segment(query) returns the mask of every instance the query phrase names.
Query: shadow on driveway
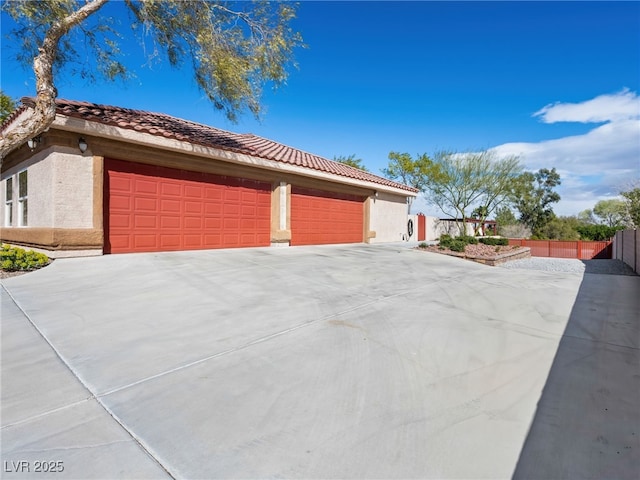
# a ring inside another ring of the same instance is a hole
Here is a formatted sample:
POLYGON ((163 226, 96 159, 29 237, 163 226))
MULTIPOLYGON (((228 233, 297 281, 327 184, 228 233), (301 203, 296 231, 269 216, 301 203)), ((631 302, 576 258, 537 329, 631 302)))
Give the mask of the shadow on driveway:
POLYGON ((640 278, 634 274, 613 275, 611 259, 585 261, 586 270, 565 331, 560 343, 514 474, 514 478, 598 478, 637 479, 640 470, 640 278))

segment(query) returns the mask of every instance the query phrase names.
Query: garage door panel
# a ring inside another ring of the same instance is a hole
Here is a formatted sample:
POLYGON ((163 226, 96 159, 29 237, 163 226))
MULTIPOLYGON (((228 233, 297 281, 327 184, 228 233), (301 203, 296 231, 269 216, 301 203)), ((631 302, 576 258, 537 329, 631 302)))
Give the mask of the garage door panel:
POLYGON ((111 198, 111 203, 115 209, 124 210, 129 210, 131 207, 131 197, 118 194, 114 194, 111 198))
POLYGON ((200 202, 189 201, 185 201, 184 204, 184 213, 187 214, 198 214, 202 213, 203 209, 203 204, 200 202))
POLYGON ((110 225, 117 227, 115 228, 120 228, 127 229, 131 228, 130 221, 130 216, 126 215, 120 215, 114 214, 109 217, 109 221, 110 225))
POLYGON ((219 186, 210 186, 205 189, 205 193, 204 194, 205 198, 210 200, 219 201, 223 199, 223 191, 221 187, 219 186))
POLYGON ((251 244, 252 243, 256 241, 255 235, 249 234, 245 235, 241 235, 240 242, 241 240, 241 245, 251 244))
POLYGON ((265 246, 270 244, 271 187, 269 183, 147 165, 109 159, 105 159, 105 253, 212 248, 236 246, 265 246))
POLYGON ((168 213, 181 214, 181 202, 177 200, 173 200, 161 199, 160 202, 160 213, 168 213))
POLYGON ((177 234, 158 234, 158 242, 164 249, 171 248, 179 248, 181 244, 181 235, 176 233, 177 234))
POLYGON ((133 236, 134 240, 134 248, 145 248, 150 247, 156 244, 156 235, 152 234, 137 234, 133 236))
POLYGON ((158 208, 157 200, 153 198, 136 198, 134 203, 134 207, 136 211, 156 212, 158 208))
POLYGON ((223 211, 225 216, 230 217, 235 217, 239 216, 241 212, 240 205, 230 204, 224 204, 223 207, 223 211))
POLYGON ((181 217, 177 216, 172 216, 164 215, 160 217, 160 225, 159 225, 161 229, 181 229, 181 217))
MULTIPOLYGON (((252 231, 256 229, 257 227, 256 222, 252 219, 242 219, 240 222, 240 227, 242 232, 252 231)), ((253 233, 250 234, 253 235, 253 233)))
POLYGON ((199 199, 203 197, 203 188, 199 186, 195 185, 189 184, 185 186, 184 191, 184 196, 186 197, 193 198, 197 198, 199 199))
POLYGON ((225 202, 234 203, 239 203, 241 198, 241 193, 236 189, 227 188, 224 193, 224 198, 225 202))
POLYGON ((149 228, 153 229, 157 228, 158 224, 158 217, 154 215, 155 216, 147 215, 142 215, 138 214, 140 215, 136 215, 134 220, 135 222, 134 227, 138 229, 141 228, 149 228))
POLYGON ((225 230, 236 231, 239 229, 240 223, 238 219, 236 218, 225 218, 223 222, 223 227, 225 230))
POLYGON ((222 205, 218 203, 208 202, 204 204, 204 212, 206 217, 214 217, 221 216, 223 212, 223 210, 222 205))
POLYGON ((152 194, 154 195, 158 193, 158 183, 137 178, 135 182, 135 192, 142 194, 152 194))
POLYGON ((216 244, 214 245, 221 244, 222 242, 222 236, 219 234, 212 234, 214 235, 209 234, 205 234, 203 237, 204 241, 205 244, 209 245, 216 244))
POLYGON ((184 229, 189 230, 197 230, 199 231, 203 229, 203 219, 199 217, 185 217, 184 220, 184 229))
POLYGON ((111 179, 111 188, 113 192, 123 192, 128 193, 132 192, 133 179, 125 177, 121 175, 114 175, 111 179))
POLYGON ((222 227, 222 219, 220 218, 213 218, 207 217, 206 219, 205 217, 205 222, 204 226, 205 230, 220 230, 222 227))
POLYGON ((113 248, 128 249, 130 248, 130 236, 128 235, 112 235, 110 238, 111 243, 113 248))
POLYGON ((182 187, 177 181, 175 182, 163 181, 161 185, 161 194, 166 197, 182 197, 182 187))
POLYGON ((255 217, 257 212, 257 208, 254 206, 244 206, 244 204, 241 208, 241 215, 244 217, 249 217, 253 218, 255 217))
POLYGON ((293 186, 292 191, 291 214, 292 245, 326 244, 345 243, 358 243, 363 241, 364 219, 364 197, 323 191, 312 189, 305 189, 293 186))
POLYGON ((188 248, 199 247, 203 244, 201 235, 190 235, 188 234, 184 236, 184 245, 188 248))

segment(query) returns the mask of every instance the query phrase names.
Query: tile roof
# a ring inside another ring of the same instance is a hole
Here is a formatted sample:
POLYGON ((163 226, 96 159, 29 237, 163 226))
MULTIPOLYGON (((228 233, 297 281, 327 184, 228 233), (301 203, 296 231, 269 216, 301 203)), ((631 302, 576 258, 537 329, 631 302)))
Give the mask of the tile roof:
MULTIPOLYGON (((307 168, 340 176, 396 188, 414 193, 418 192, 415 188, 358 169, 353 167, 312 154, 251 134, 239 134, 163 114, 84 102, 57 99, 57 113, 66 116, 137 131, 144 133, 252 156, 307 168)), ((25 97, 20 100, 27 106, 35 106, 34 98, 25 97)))

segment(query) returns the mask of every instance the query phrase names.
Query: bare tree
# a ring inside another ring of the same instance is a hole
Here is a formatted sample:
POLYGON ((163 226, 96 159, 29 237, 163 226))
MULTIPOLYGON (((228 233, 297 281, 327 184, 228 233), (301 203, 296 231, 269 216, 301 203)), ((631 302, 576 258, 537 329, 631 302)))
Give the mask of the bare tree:
POLYGON ((447 215, 453 216, 460 225, 460 231, 465 231, 464 226, 470 209, 475 207, 481 223, 504 201, 509 197, 513 183, 520 172, 521 168, 517 157, 498 158, 494 152, 487 151, 472 153, 439 152, 435 154, 423 173, 423 188, 429 201, 434 204, 447 215))
MULTIPOLYGON (((232 10, 228 2, 204 0, 125 0, 124 4, 133 14, 132 28, 152 37, 157 45, 166 52, 169 63, 176 68, 187 59, 191 61, 195 82, 215 107, 223 111, 229 119, 235 120, 238 112, 246 108, 258 117, 261 107, 262 84, 268 82, 277 87, 287 79, 286 67, 291 61, 293 48, 302 45, 300 36, 288 26, 295 15, 295 6, 289 3, 264 1, 234 4, 239 10, 232 10)), ((54 78, 57 71, 78 57, 76 49, 86 44, 93 53, 84 57, 97 59, 92 69, 81 72, 91 78, 98 77, 110 80, 127 77, 127 69, 118 59, 117 32, 102 21, 90 28, 86 26, 87 19, 96 14, 109 0, 15 0, 2 3, 2 10, 11 16, 19 26, 12 36, 20 45, 19 59, 32 65, 36 80, 36 98, 33 110, 3 132, 0 141, 0 160, 27 140, 45 131, 55 118, 57 92, 54 78)))

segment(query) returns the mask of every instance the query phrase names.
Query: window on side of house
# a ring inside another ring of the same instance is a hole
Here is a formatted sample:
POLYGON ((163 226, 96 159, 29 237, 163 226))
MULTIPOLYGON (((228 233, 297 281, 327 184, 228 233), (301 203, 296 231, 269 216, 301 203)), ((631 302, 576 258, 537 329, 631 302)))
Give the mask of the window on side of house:
POLYGON ((11 177, 6 180, 5 185, 5 209, 4 213, 5 223, 5 227, 13 226, 13 178, 11 177))
POLYGON ((28 226, 28 183, 27 170, 18 173, 18 184, 19 189, 18 196, 18 221, 20 226, 28 226))

